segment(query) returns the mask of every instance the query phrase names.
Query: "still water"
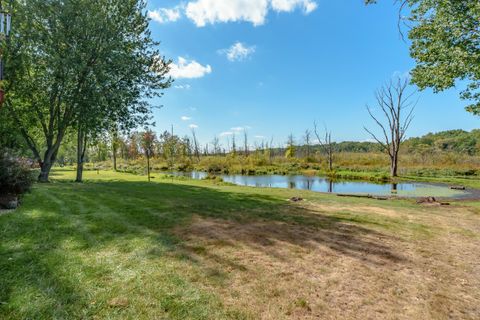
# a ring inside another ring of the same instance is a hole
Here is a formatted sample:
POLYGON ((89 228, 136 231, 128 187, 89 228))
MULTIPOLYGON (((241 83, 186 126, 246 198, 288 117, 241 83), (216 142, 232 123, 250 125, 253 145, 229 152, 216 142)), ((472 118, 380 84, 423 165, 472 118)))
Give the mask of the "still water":
MULTIPOLYGON (((333 181, 323 177, 299 175, 264 175, 248 176, 235 174, 231 175, 220 174, 219 176, 226 182, 244 186, 258 187, 281 188, 308 190, 319 192, 327 192, 345 194, 391 195, 393 193, 402 196, 421 197, 426 196, 449 197, 469 197, 468 193, 463 191, 453 190, 445 185, 411 182, 403 182, 395 184, 386 184, 363 181, 333 181)), ((172 172, 169 174, 188 177, 194 179, 204 179, 208 174, 204 172, 194 171, 190 172, 172 172)))

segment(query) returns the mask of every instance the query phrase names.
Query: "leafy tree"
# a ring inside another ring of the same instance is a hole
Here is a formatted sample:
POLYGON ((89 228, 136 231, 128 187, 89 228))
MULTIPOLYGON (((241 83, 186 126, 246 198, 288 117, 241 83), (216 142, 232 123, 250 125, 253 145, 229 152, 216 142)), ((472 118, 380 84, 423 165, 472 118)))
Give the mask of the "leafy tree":
POLYGON ((165 61, 154 47, 159 44, 153 41, 148 30, 148 20, 143 12, 145 7, 143 2, 135 1, 117 1, 102 0, 95 2, 92 9, 98 10, 96 19, 87 16, 82 29, 92 31, 91 37, 85 41, 85 45, 94 48, 97 52, 95 67, 91 73, 90 85, 85 92, 91 96, 83 101, 77 123, 78 143, 77 181, 81 181, 84 157, 88 136, 95 137, 113 126, 127 132, 137 125, 143 125, 148 122, 150 107, 144 99, 162 95, 161 90, 170 86, 171 80, 165 78, 168 68, 169 61, 165 61), (102 34, 98 38, 96 32, 102 34))
MULTIPOLYGON (((417 64, 411 73, 413 82, 421 89, 431 87, 436 93, 455 86, 458 80, 466 81, 467 87, 461 94, 462 98, 470 101, 466 109, 476 115, 480 115, 480 0, 401 0, 401 8, 410 7, 410 15, 404 19, 411 28, 407 34, 412 43, 410 51, 412 57, 416 60, 417 64)), ((375 3, 375 0, 366 0, 366 3, 375 3)))
POLYGON ((287 147, 285 153, 285 157, 290 159, 295 157, 296 154, 295 139, 292 133, 288 137, 287 143, 287 147))
POLYGON ((101 0, 97 1, 81 0, 26 0, 16 2, 14 25, 10 44, 6 51, 7 67, 7 97, 5 106, 40 166, 41 172, 38 181, 48 181, 49 172, 58 155, 59 148, 68 132, 76 128, 79 170, 84 160, 88 137, 92 138, 114 123, 119 123, 128 126, 145 119, 149 109, 145 100, 170 83, 164 79, 169 64, 154 49, 156 43, 151 40, 143 1, 133 0, 101 0))

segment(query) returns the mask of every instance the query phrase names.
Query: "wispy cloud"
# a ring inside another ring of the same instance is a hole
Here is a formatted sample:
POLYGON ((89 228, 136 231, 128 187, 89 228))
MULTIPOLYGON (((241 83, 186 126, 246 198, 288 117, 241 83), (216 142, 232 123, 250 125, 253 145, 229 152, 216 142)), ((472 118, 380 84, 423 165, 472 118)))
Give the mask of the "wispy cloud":
POLYGON ((160 8, 155 10, 149 11, 148 12, 148 17, 154 21, 155 21, 162 24, 169 22, 174 22, 180 19, 181 15, 181 10, 184 8, 181 6, 177 6, 173 8, 160 8))
POLYGON ((181 119, 183 121, 188 121, 192 119, 191 117, 186 116, 182 116, 181 119))
POLYGON ((191 124, 190 123, 189 128, 194 129, 198 128, 199 126, 195 124, 191 124))
POLYGON ((180 79, 181 78, 185 78, 189 79, 196 78, 200 78, 212 72, 212 69, 210 65, 202 65, 194 60, 188 60, 180 56, 177 63, 171 63, 170 68, 169 75, 174 78, 180 79))
POLYGON ((221 137, 233 135, 234 133, 230 131, 226 131, 221 133, 220 134, 221 137))
POLYGON ((251 127, 249 126, 239 126, 237 127, 232 127, 230 130, 234 132, 243 132, 243 131, 251 129, 251 127))
POLYGON ((187 90, 191 88, 191 85, 189 84, 185 84, 183 85, 175 85, 174 88, 177 89, 183 89, 187 90))
POLYGON ((247 45, 240 42, 237 42, 233 44, 233 45, 226 49, 223 49, 219 50, 220 55, 221 54, 226 55, 227 59, 232 62, 237 61, 242 61, 246 59, 252 55, 255 51, 255 46, 247 46, 247 45))

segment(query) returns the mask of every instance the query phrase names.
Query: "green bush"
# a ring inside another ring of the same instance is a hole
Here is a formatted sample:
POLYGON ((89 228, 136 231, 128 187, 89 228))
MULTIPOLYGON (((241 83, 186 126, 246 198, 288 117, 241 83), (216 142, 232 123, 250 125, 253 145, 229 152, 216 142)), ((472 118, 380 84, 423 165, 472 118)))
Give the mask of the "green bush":
POLYGON ((34 181, 34 176, 31 169, 31 165, 27 160, 15 157, 11 155, 6 151, 0 151, 0 195, 11 194, 18 195, 27 192, 31 187, 34 181))

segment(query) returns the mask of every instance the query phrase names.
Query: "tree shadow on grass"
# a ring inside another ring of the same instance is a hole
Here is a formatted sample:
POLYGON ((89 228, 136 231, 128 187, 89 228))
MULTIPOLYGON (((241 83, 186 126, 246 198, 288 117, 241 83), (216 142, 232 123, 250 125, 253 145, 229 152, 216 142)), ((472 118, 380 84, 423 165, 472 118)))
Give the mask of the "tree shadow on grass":
MULTIPOLYGON (((192 248, 177 230, 186 230, 196 237, 208 241, 219 241, 228 246, 239 242, 280 259, 289 259, 275 249, 275 243, 282 242, 304 248, 320 245, 346 256, 376 265, 388 263, 403 263, 405 259, 382 241, 390 237, 371 228, 353 223, 347 218, 334 217, 290 203, 276 197, 249 192, 195 186, 184 184, 128 182, 96 182, 79 185, 71 183, 56 183, 39 187, 25 198, 24 205, 17 213, 0 217, 0 281, 0 314, 12 318, 19 313, 13 309, 22 297, 22 290, 32 290, 32 300, 41 295, 46 302, 43 310, 25 307, 24 316, 44 315, 76 318, 83 307, 89 304, 89 292, 84 292, 82 287, 64 273, 66 267, 81 273, 88 267, 93 274, 105 272, 101 264, 88 266, 62 250, 66 243, 77 252, 95 251, 114 246, 125 253, 137 250, 133 240, 144 239, 150 244, 145 253, 145 259, 167 257, 184 260, 195 265, 201 263, 191 253, 202 248, 192 248), (195 227, 195 222, 200 219, 211 223, 195 227)), ((209 252, 200 252, 221 264, 241 270, 249 268, 209 252)))

